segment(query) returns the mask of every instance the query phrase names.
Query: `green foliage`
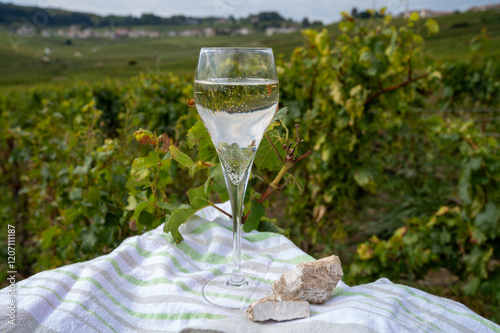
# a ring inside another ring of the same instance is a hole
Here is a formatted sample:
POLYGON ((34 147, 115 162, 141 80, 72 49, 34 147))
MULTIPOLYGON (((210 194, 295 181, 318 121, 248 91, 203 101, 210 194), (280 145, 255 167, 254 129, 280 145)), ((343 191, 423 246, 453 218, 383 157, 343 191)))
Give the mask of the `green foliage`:
POLYGON ((281 168, 279 156, 284 156, 285 154, 282 144, 282 139, 279 133, 276 129, 270 129, 265 133, 265 137, 262 141, 257 152, 256 156, 254 161, 257 168, 261 170, 277 171, 281 168), (278 153, 273 150, 272 145, 274 145, 278 153), (269 138, 269 140, 265 139, 269 138))
POLYGON ((80 83, 72 87, 35 88, 27 90, 13 89, 0 96, 0 116, 2 127, 0 134, 0 148, 3 164, 1 169, 2 183, 0 187, 2 224, 16 225, 18 244, 17 268, 28 274, 78 261, 87 260, 111 251, 125 238, 134 234, 129 225, 130 218, 140 222, 139 227, 151 228, 162 222, 154 218, 155 211, 160 209, 152 199, 143 197, 128 198, 128 188, 145 184, 159 171, 159 181, 154 183, 155 189, 169 185, 172 192, 183 190, 169 177, 175 169, 167 158, 157 165, 156 155, 149 155, 132 163, 140 148, 132 139, 131 132, 138 127, 160 128, 174 135, 192 125, 195 115, 185 115, 186 84, 177 77, 151 75, 139 77, 124 85, 111 81, 93 85, 80 83), (184 111, 183 120, 178 123, 181 107, 184 111))
POLYGON ((288 106, 292 122, 308 124, 302 137, 314 148, 314 158, 307 161, 307 166, 295 172, 296 177, 308 179, 305 194, 299 195, 289 191, 288 215, 293 216, 296 221, 315 221, 314 226, 302 222, 294 227, 297 233, 311 238, 313 244, 329 244, 346 233, 341 217, 357 210, 356 203, 368 193, 375 193, 383 189, 386 170, 400 168, 392 158, 404 152, 408 144, 417 144, 416 139, 407 134, 416 120, 415 115, 408 112, 409 107, 423 99, 434 86, 439 74, 433 67, 426 64, 422 55, 423 39, 416 31, 415 20, 410 20, 407 25, 397 28, 391 24, 391 16, 386 16, 380 23, 370 22, 359 24, 344 13, 344 20, 338 24, 342 34, 332 40, 325 29, 321 32, 310 30, 303 31, 306 42, 304 46, 296 49, 289 62, 279 63, 283 105, 288 106))
POLYGON ((456 186, 459 204, 452 206, 443 206, 430 216, 410 219, 387 240, 381 240, 375 236, 358 247, 356 260, 350 267, 351 274, 358 275, 359 281, 364 281, 376 275, 383 275, 395 279, 402 278, 421 278, 431 269, 445 267, 466 282, 464 291, 471 296, 480 292, 484 295, 494 294, 498 302, 500 295, 493 286, 500 275, 500 268, 497 261, 499 251, 500 219, 500 205, 499 188, 500 182, 498 144, 495 140, 482 136, 480 132, 472 126, 472 122, 462 123, 456 120, 452 127, 443 121, 437 131, 447 147, 452 147, 458 143, 462 158, 460 162, 461 170, 456 186), (474 141, 461 139, 474 137, 474 141))
MULTIPOLYGON (((128 201, 130 205, 126 207, 133 212, 133 219, 135 224, 140 230, 153 228, 165 222, 164 231, 173 235, 175 242, 180 242, 183 238, 179 231, 179 227, 189 219, 196 212, 208 206, 214 206, 212 200, 213 194, 217 194, 222 202, 228 200, 228 195, 221 166, 209 135, 202 122, 198 121, 187 132, 187 141, 182 148, 188 148, 191 155, 195 155, 195 148, 198 148, 198 156, 199 160, 195 162, 189 155, 174 145, 167 146, 164 142, 172 142, 165 133, 158 137, 155 133, 142 129, 134 133, 134 137, 140 144, 153 146, 153 150, 147 156, 137 158, 133 161, 127 186, 130 191, 128 201), (180 202, 177 193, 171 193, 169 187, 182 171, 186 172, 192 180, 189 184, 196 186, 189 189, 186 194, 190 204, 180 202)), ((293 166, 293 160, 287 161, 279 158, 278 154, 285 156, 282 145, 285 141, 275 128, 279 123, 272 123, 265 135, 270 140, 265 140, 260 146, 256 155, 256 164, 259 169, 266 169, 279 172, 274 181, 276 188, 285 174, 293 166), (271 142, 280 149, 273 147, 271 142)), ((244 220, 244 230, 248 232, 258 229, 260 222, 265 217, 265 209, 261 201, 267 199, 255 191, 251 191, 245 198, 245 206, 250 207, 244 220)), ((286 114, 286 109, 277 112, 275 119, 282 119, 286 114)), ((268 222, 266 226, 272 228, 268 222)), ((226 215, 231 216, 227 211, 226 215)))
POLYGON ((259 225, 262 218, 264 217, 265 213, 265 209, 263 205, 258 201, 254 199, 251 201, 250 210, 251 208, 250 213, 247 219, 243 228, 245 232, 249 232, 258 228, 259 225))
MULTIPOLYGON (((305 45, 295 50, 290 61, 279 63, 282 104, 289 107, 291 121, 308 125, 301 135, 314 149, 314 156, 292 174, 306 180, 304 194, 288 191, 286 210, 290 220, 291 237, 307 251, 325 255, 333 251, 342 254, 345 262, 352 262, 346 276, 349 283, 362 283, 385 275, 396 280, 421 278, 430 270, 445 267, 466 282, 465 293, 481 291, 488 295, 492 285, 499 282, 499 206, 498 141, 495 137, 500 127, 492 108, 498 107, 498 62, 481 60, 476 52, 464 60, 451 63, 437 64, 423 56, 424 40, 418 32, 421 26, 427 34, 437 33, 440 29, 432 19, 421 25, 418 15, 411 16, 405 26, 392 26, 390 17, 360 23, 346 15, 339 25, 341 34, 331 39, 326 31, 304 30, 305 45), (343 245, 342 241, 362 238, 370 240, 360 244, 353 258, 343 245), (365 221, 366 227, 353 226, 353 220, 365 221)), ((483 43, 488 40, 483 36, 472 43, 483 43)))

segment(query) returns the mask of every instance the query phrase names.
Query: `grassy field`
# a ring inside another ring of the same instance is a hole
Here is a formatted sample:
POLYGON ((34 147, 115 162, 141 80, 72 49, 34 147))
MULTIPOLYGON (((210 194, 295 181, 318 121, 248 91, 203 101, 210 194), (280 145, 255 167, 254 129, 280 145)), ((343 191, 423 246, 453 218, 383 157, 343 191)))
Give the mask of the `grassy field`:
POLYGON ((26 44, 21 46, 16 54, 9 41, 6 28, 2 28, 0 35, 0 85, 80 79, 85 80, 95 80, 107 77, 118 78, 125 78, 136 75, 140 72, 160 71, 164 72, 171 71, 180 74, 193 73, 196 63, 200 48, 204 46, 272 46, 276 54, 284 54, 288 56, 294 48, 300 44, 301 40, 300 33, 270 37, 262 35, 240 36, 215 36, 210 38, 200 37, 170 37, 114 40, 89 38, 72 40, 72 45, 65 45, 67 38, 47 38, 35 37, 27 40, 26 44), (46 47, 51 49, 50 61, 43 63, 42 58, 46 47))
MULTIPOLYGON (((287 35, 264 36, 259 34, 246 36, 182 37, 169 37, 113 40, 107 39, 77 39, 72 41, 72 45, 66 45, 66 38, 43 38, 39 36, 24 39, 16 53, 9 39, 7 27, 0 27, 0 85, 19 85, 79 80, 96 81, 108 77, 122 79, 144 72, 158 71, 165 72, 171 71, 180 74, 193 74, 200 46, 265 46, 272 47, 276 55, 281 54, 288 58, 294 48, 302 44, 302 38, 299 32, 287 35), (46 47, 51 49, 50 61, 41 61, 46 47)), ((437 18, 441 28, 439 35, 428 38, 426 46, 428 54, 438 59, 449 60, 460 58, 468 52, 470 40, 480 32, 482 28, 487 28, 491 43, 483 52, 486 57, 500 57, 500 11, 488 11, 488 12, 462 13, 437 18)), ((339 32, 337 23, 326 27, 334 38, 339 32)), ((164 31, 164 26, 157 29, 164 31)))
POLYGON ((427 39, 427 52, 438 59, 451 60, 461 58, 468 51, 470 40, 480 33, 481 29, 486 28, 490 41, 489 45, 482 52, 483 56, 487 57, 496 58, 500 57, 500 11, 496 10, 482 12, 476 12, 458 13, 453 15, 436 18, 440 26, 440 33, 427 39))

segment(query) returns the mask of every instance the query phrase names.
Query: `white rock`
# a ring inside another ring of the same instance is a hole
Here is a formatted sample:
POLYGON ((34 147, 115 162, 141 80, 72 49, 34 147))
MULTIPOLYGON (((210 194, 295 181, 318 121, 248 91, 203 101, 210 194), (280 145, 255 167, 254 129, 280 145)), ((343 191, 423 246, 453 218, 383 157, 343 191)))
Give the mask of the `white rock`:
POLYGON ((249 318, 253 321, 262 321, 271 320, 281 321, 301 318, 310 317, 309 303, 298 299, 290 298, 277 294, 273 294, 251 304, 246 311, 249 318))
POLYGON ((330 298, 336 285, 343 275, 340 259, 333 254, 332 256, 311 262, 299 264, 296 268, 283 274, 280 278, 274 282, 272 286, 274 294, 278 294, 288 298, 296 298, 314 304, 322 304, 330 298))

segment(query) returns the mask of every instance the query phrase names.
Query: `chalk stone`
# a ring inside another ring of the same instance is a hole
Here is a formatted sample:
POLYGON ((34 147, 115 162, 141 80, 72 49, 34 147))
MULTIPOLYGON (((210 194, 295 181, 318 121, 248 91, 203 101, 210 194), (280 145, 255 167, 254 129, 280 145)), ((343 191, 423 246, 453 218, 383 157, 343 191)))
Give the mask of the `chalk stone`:
POLYGON ((248 318, 253 321, 262 321, 271 320, 280 321, 310 317, 309 303, 305 301, 276 294, 272 294, 251 304, 246 311, 248 318))
POLYGON ((338 256, 333 255, 322 259, 297 265, 294 269, 285 273, 277 280, 273 284, 272 288, 274 294, 278 294, 288 299, 295 298, 314 304, 321 304, 327 301, 331 296, 338 282, 342 278, 343 274, 340 260, 338 256))

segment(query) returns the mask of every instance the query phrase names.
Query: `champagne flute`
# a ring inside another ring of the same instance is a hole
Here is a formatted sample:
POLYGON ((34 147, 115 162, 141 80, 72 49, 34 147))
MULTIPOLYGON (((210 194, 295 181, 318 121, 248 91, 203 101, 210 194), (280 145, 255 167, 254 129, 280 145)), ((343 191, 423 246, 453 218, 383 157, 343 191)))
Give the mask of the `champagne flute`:
POLYGON ((206 300, 216 306, 233 309, 244 309, 254 300, 269 295, 271 288, 263 279, 247 274, 244 277, 241 266, 241 222, 244 197, 253 161, 258 147, 265 131, 269 125, 278 106, 278 80, 272 50, 268 48, 253 48, 235 47, 233 48, 201 48, 194 84, 194 98, 198 112, 210 135, 219 157, 223 171, 232 209, 233 227, 233 250, 232 273, 218 276, 207 282, 202 291, 206 300))

